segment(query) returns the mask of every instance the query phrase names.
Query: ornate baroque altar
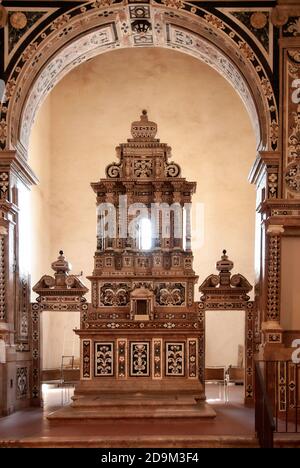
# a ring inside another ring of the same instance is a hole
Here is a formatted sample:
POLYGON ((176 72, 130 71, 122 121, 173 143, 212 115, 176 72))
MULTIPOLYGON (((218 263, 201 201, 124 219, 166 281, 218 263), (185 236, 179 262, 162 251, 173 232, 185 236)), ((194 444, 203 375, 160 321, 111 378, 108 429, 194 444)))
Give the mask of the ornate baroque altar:
POLYGON ((156 139, 157 125, 148 120, 147 112, 143 111, 140 120, 132 123, 131 130, 132 138, 116 148, 119 161, 106 167, 106 178, 91 184, 97 198, 97 248, 94 258, 94 271, 90 277, 92 296, 91 304, 87 305, 83 297, 87 290, 74 277, 67 275, 70 268, 62 253, 53 266, 55 270, 55 281, 43 278, 33 289, 47 302, 55 296, 60 303, 65 298, 81 304, 81 328, 75 331, 80 337, 81 380, 76 387, 72 405, 50 414, 49 419, 115 417, 214 417, 216 413, 205 403, 204 380, 204 315, 194 300, 194 286, 198 279, 193 269, 193 255, 191 249, 190 204, 197 184, 181 177, 179 165, 169 161, 172 148, 156 139))

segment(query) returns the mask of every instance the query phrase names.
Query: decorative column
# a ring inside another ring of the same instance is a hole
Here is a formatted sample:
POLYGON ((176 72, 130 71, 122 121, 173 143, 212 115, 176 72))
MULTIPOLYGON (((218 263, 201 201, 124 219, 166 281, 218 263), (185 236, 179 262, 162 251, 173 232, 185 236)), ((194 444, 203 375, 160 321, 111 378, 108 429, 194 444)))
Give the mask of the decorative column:
POLYGON ((0 224, 0 415, 8 413, 7 402, 7 349, 9 345, 9 327, 7 321, 7 293, 6 289, 7 285, 6 252, 6 240, 8 232, 6 227, 0 224))
POLYGON ((0 324, 5 323, 7 318, 7 296, 6 292, 7 280, 7 271, 6 258, 5 260, 6 254, 6 239, 8 232, 6 227, 0 224, 0 324))
MULTIPOLYGON (((107 204, 111 204, 114 208, 116 205, 116 199, 115 192, 116 188, 114 182, 110 183, 106 189, 108 190, 106 193, 105 201, 107 204)), ((105 240, 105 250, 109 249, 113 249, 116 248, 116 230, 117 228, 115 224, 114 229, 115 231, 114 236, 110 234, 105 240)), ((111 215, 113 216, 116 214, 110 212, 109 216, 111 217, 111 215)), ((114 220, 116 224, 117 219, 115 217, 114 220)))
POLYGON ((267 236, 266 257, 266 301, 264 317, 262 325, 262 329, 264 340, 264 345, 273 344, 282 344, 282 329, 280 325, 280 297, 281 275, 281 237, 284 232, 284 229, 282 225, 269 225, 266 232, 267 236))
POLYGON ((191 251, 191 214, 190 205, 188 209, 185 209, 186 217, 186 233, 185 246, 185 250, 187 251, 191 251))
POLYGON ((162 183, 156 182, 152 185, 154 185, 154 191, 153 195, 154 199, 154 204, 157 205, 156 209, 152 210, 155 214, 155 218, 152 222, 153 234, 154 234, 153 238, 155 243, 154 248, 158 250, 159 251, 161 247, 162 243, 162 215, 161 210, 158 209, 158 205, 162 204, 162 183))
POLYGON ((180 205, 180 221, 179 219, 180 225, 180 231, 181 237, 179 238, 175 235, 179 233, 179 230, 177 226, 176 228, 176 223, 178 223, 177 214, 176 215, 174 210, 173 215, 173 221, 171 227, 172 231, 173 243, 173 248, 181 250, 183 246, 183 219, 182 196, 182 183, 173 182, 172 184, 174 189, 173 196, 173 203, 177 205, 180 205))

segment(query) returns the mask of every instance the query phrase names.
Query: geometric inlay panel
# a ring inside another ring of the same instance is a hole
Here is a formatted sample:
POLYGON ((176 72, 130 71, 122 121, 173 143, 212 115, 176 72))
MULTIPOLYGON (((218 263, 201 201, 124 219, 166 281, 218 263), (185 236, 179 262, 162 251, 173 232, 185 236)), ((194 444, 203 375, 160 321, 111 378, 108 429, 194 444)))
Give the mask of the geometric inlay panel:
POLYGON ((197 376, 197 339, 188 339, 188 377, 191 378, 196 378, 197 376))
POLYGON ((100 299, 99 306, 113 307, 114 306, 120 307, 121 306, 127 306, 129 303, 129 293, 130 285, 126 283, 100 283, 100 299))
POLYGON ((156 306, 185 306, 185 299, 186 283, 157 283, 155 286, 155 290, 156 306))
POLYGON ((185 345, 182 341, 181 343, 174 342, 170 343, 166 343, 166 376, 185 376, 184 362, 185 363, 184 355, 185 345))
POLYGON ((16 371, 16 379, 17 387, 16 392, 17 390, 17 399, 19 399, 26 398, 28 393, 28 368, 26 367, 18 367, 16 371))
POLYGON ((120 378, 126 378, 127 376, 127 338, 123 339, 119 338, 121 339, 117 339, 117 377, 120 378))
POLYGON ((113 376, 113 372, 114 364, 113 360, 114 348, 114 342, 95 342, 95 376, 113 376))
POLYGON ((85 379, 90 379, 91 377, 91 340, 84 339, 86 340, 82 340, 82 361, 81 365, 82 373, 82 378, 85 379))
POLYGON ((150 375, 150 347, 149 342, 130 342, 130 375, 135 377, 137 376, 146 377, 150 375))
POLYGON ((162 339, 158 339, 154 338, 152 342, 152 375, 153 379, 158 379, 162 378, 162 355, 161 357, 162 349, 162 339))

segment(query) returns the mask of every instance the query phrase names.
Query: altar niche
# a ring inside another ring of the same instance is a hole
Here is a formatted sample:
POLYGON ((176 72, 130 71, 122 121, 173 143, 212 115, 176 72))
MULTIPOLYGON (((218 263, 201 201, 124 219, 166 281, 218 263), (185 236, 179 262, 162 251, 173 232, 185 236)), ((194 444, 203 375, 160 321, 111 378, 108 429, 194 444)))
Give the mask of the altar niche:
POLYGON ((182 177, 180 167, 170 160, 172 148, 156 139, 157 124, 148 120, 147 112, 143 111, 139 121, 133 122, 131 126, 131 138, 116 148, 118 161, 106 167, 106 177, 91 185, 97 197, 97 248, 95 253, 93 274, 88 278, 91 283, 91 304, 81 310, 81 328, 74 331, 80 336, 80 381, 76 386, 72 405, 54 413, 48 418, 58 420, 114 417, 215 417, 215 412, 205 403, 204 380, 204 327, 203 314, 194 298, 194 287, 198 279, 193 269, 193 257, 191 246, 190 205, 197 184, 182 177))

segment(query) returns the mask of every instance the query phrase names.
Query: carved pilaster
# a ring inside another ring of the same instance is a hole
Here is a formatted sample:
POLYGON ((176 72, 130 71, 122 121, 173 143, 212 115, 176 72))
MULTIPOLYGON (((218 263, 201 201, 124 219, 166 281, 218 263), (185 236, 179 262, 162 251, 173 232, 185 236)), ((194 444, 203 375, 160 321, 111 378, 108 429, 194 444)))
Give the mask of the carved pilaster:
POLYGON ((6 238, 8 233, 6 227, 0 225, 0 321, 6 322, 7 316, 7 278, 6 245, 6 238))
POLYGON ((27 274, 22 274, 19 279, 18 290, 18 296, 16 313, 15 342, 17 346, 17 351, 22 352, 29 351, 30 347, 29 341, 30 327, 30 276, 27 274))
POLYGON ((41 338, 40 315, 42 309, 40 303, 35 303, 31 305, 31 354, 32 362, 30 380, 30 388, 31 392, 30 399, 31 406, 41 406, 42 402, 41 383, 41 371, 42 355, 41 338))
POLYGON ((266 287, 267 292, 266 299, 266 305, 264 319, 262 326, 265 340, 265 343, 282 343, 282 330, 280 326, 280 298, 281 276, 281 237, 284 232, 284 227, 281 225, 269 225, 267 229, 266 264, 266 278, 267 282, 266 287))
POLYGON ((191 241, 192 237, 191 224, 191 207, 189 204, 185 209, 185 220, 186 224, 185 243, 185 250, 187 251, 191 251, 191 241))

